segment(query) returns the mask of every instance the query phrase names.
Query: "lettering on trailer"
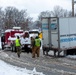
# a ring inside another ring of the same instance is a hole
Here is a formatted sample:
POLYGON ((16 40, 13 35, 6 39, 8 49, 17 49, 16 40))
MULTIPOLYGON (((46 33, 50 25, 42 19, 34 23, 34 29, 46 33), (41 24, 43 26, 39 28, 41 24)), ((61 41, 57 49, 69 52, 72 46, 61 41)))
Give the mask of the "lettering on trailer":
MULTIPOLYGON (((52 23, 50 24, 51 30, 56 30, 57 28, 57 24, 56 23, 52 23)), ((47 30, 48 30, 49 26, 48 27, 48 23, 43 23, 42 26, 43 31, 44 29, 47 30)))
POLYGON ((63 39, 60 39, 61 44, 63 42, 67 42, 76 41, 76 34, 64 34, 66 35, 61 35, 59 36, 63 39), (63 37, 65 38, 62 38, 63 37), (67 37, 68 37, 68 38, 67 39, 67 37))
POLYGON ((53 30, 57 29, 57 24, 55 23, 51 23, 50 28, 51 26, 52 31, 53 30))
POLYGON ((65 35, 60 35, 60 37, 71 36, 76 36, 76 34, 63 34, 65 35))
POLYGON ((66 42, 76 41, 76 37, 72 38, 66 38, 60 39, 60 41, 61 43, 66 42))
POLYGON ((43 23, 42 25, 42 29, 47 30, 48 30, 48 23, 43 23))

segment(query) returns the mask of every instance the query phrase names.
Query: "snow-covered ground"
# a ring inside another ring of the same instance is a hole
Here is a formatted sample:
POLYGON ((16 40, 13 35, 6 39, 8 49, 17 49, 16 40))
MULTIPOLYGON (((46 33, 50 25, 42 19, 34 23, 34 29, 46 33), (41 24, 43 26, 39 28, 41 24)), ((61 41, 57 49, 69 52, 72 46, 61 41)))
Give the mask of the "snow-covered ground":
POLYGON ((65 57, 68 57, 66 58, 76 59, 76 55, 69 55, 65 57))
MULTIPOLYGON (((4 62, 5 61, 0 60, 0 75, 45 75, 41 72, 37 72, 35 67, 33 70, 27 70, 25 66, 25 68, 22 68, 15 66, 9 64, 4 62)), ((69 55, 66 57, 71 58, 72 58, 76 59, 76 55, 72 56, 74 55, 69 55)), ((0 50, 1 48, 1 39, 0 41, 0 50)))
POLYGON ((27 70, 26 68, 22 68, 14 66, 8 64, 3 61, 0 60, 0 75, 44 75, 41 71, 41 73, 36 71, 35 67, 33 70, 27 70))
MULTIPOLYGON (((0 75, 45 75, 41 72, 37 72, 35 68, 32 70, 27 70, 26 68, 22 68, 8 64, 1 60, 0 61, 0 75)), ((1 48, 1 38, 0 40, 0 50, 1 48)))

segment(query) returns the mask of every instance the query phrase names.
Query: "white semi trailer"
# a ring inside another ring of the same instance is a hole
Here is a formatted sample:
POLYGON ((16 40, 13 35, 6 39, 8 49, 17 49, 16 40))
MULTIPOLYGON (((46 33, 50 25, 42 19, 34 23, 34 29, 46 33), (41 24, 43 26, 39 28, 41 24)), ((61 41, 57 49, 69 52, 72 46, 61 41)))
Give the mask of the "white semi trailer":
POLYGON ((43 53, 44 55, 46 51, 47 55, 49 50, 53 50, 54 52, 54 56, 56 56, 57 52, 59 56, 61 51, 62 52, 63 50, 65 56, 66 54, 66 52, 67 50, 76 49, 76 17, 61 18, 51 17, 45 17, 43 18, 42 19, 42 27, 43 41, 43 47, 42 45, 43 49, 43 53))

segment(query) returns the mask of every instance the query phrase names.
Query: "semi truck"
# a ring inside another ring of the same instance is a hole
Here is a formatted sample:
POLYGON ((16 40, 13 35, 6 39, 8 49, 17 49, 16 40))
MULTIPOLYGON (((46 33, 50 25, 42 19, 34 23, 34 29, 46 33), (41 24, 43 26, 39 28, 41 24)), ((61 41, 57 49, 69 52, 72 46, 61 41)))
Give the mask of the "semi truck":
MULTIPOLYGON (((68 51, 73 52, 73 49, 76 49, 76 17, 67 17, 63 18, 51 17, 43 17, 41 23, 42 21, 42 34, 43 38, 42 36, 43 45, 42 46, 43 50, 43 54, 45 54, 45 52, 48 56, 48 53, 51 49, 54 53, 54 56, 58 55, 59 57, 60 55, 60 54, 62 51, 64 56, 68 54, 67 53, 68 51)), ((74 53, 76 52, 75 50, 74 53)))

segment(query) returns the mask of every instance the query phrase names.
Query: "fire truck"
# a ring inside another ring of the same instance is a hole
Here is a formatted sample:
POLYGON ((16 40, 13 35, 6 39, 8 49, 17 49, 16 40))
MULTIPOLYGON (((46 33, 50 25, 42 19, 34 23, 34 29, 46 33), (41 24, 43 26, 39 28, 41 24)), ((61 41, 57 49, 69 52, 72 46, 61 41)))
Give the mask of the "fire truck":
POLYGON ((2 33, 1 40, 2 45, 2 49, 8 48, 13 49, 11 48, 13 44, 15 39, 16 39, 16 36, 21 36, 23 33, 23 29, 22 31, 21 27, 13 27, 12 29, 8 29, 4 31, 6 32, 2 33))
POLYGON ((21 45, 21 49, 27 52, 31 52, 31 39, 29 35, 29 31, 24 31, 20 28, 22 27, 13 27, 12 29, 8 29, 4 31, 6 32, 2 33, 1 41, 2 43, 2 51, 4 49, 8 49, 8 48, 12 51, 16 51, 15 42, 15 41, 18 35, 20 37, 21 45))

